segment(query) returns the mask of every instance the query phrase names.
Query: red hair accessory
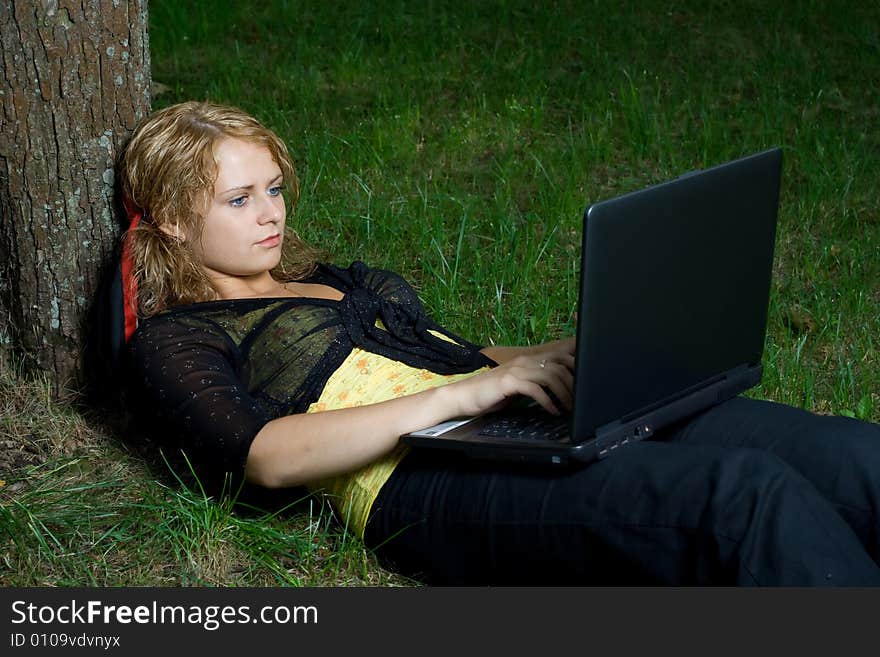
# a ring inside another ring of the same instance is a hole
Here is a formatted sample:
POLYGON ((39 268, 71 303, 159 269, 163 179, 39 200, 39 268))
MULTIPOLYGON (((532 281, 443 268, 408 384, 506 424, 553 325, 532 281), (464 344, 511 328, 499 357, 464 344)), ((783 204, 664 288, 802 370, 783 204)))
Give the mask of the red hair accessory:
POLYGON ((132 272, 133 262, 131 250, 132 246, 131 231, 136 228, 143 216, 142 211, 136 207, 132 201, 126 197, 123 201, 124 206, 129 223, 128 231, 124 238, 121 259, 121 270, 123 301, 124 327, 124 337, 126 343, 137 328, 137 281, 132 272))

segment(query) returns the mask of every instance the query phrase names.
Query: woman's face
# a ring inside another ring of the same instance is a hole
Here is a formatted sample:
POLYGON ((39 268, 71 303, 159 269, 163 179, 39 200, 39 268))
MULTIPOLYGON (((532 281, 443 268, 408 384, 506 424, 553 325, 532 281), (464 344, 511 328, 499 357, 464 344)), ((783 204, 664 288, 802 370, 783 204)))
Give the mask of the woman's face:
POLYGON ((215 147, 215 156, 218 167, 213 198, 209 201, 201 237, 192 246, 210 278, 241 277, 260 275, 275 267, 280 262, 285 216, 285 202, 282 195, 282 171, 266 147, 234 138, 226 138, 215 147))

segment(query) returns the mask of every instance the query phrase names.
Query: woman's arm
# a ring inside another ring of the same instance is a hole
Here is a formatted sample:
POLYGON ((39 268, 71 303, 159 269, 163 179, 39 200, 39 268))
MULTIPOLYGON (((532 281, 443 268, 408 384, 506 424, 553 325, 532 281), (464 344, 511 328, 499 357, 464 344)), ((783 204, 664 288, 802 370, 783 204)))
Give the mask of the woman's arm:
POLYGON ((573 337, 528 347, 490 346, 479 350, 485 355, 497 363, 502 364, 511 360, 519 356, 530 356, 540 359, 542 353, 560 351, 573 355, 575 350, 575 339, 573 337))
POLYGON ((570 408, 574 358, 566 341, 542 345, 545 349, 529 348, 494 369, 454 383, 404 397, 364 406, 316 413, 291 415, 275 419, 264 425, 251 444, 246 463, 246 477, 251 481, 269 488, 295 486, 358 469, 389 453, 398 443, 400 435, 456 417, 475 415, 497 409, 512 398, 521 395, 531 397, 551 413, 560 412, 544 390, 548 388, 565 407, 570 408))
POLYGON ((410 431, 433 425, 454 416, 455 401, 444 386, 379 403, 344 409, 284 416, 270 421, 259 432, 251 445, 246 464, 246 475, 249 481, 271 488, 293 486, 358 469, 389 453, 397 444, 399 436, 410 431))

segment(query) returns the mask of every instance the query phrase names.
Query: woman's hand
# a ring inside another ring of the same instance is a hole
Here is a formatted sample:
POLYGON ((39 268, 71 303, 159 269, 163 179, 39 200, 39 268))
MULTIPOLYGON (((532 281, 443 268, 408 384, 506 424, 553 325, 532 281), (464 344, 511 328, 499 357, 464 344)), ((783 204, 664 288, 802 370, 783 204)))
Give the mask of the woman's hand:
MULTIPOLYGON (((572 407, 572 398, 575 340, 571 338, 531 347, 515 348, 495 348, 504 352, 494 352, 502 358, 500 365, 491 370, 447 386, 450 392, 455 392, 461 416, 476 415, 498 409, 513 398, 522 395, 532 398, 550 413, 557 414, 572 407), (549 394, 548 389, 563 407, 559 409, 549 394)), ((484 350, 492 358, 492 352, 484 350)))

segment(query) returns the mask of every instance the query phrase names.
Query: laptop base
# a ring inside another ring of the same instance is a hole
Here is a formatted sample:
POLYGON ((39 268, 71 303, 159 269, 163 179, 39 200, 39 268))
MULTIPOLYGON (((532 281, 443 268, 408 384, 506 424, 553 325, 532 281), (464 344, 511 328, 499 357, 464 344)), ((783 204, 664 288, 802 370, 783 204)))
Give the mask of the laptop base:
POLYGON ((555 466, 585 465, 605 458, 629 445, 655 436, 656 432, 694 414, 705 410, 736 396, 759 383, 762 375, 762 365, 738 367, 727 375, 685 393, 675 400, 665 400, 653 408, 598 428, 594 436, 574 445, 570 439, 551 442, 538 440, 526 442, 516 441, 505 442, 496 437, 489 438, 480 436, 480 429, 505 411, 474 418, 466 422, 443 423, 437 432, 430 429, 402 436, 403 443, 415 447, 430 447, 456 451, 471 459, 540 464, 555 466))

